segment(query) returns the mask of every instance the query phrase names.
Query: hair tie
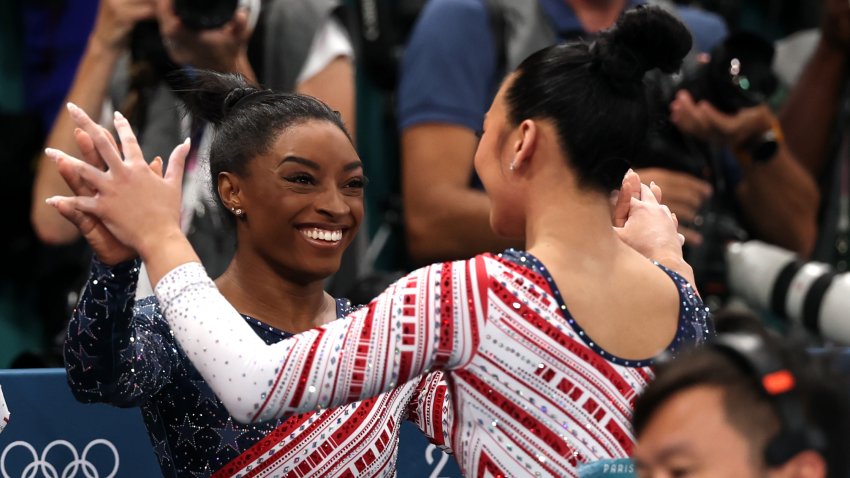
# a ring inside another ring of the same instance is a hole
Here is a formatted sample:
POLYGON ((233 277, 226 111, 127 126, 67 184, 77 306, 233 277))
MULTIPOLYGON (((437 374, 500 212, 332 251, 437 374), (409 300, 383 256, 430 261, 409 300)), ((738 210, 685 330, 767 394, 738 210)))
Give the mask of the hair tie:
POLYGON ((252 87, 238 87, 240 88, 235 88, 228 93, 223 103, 222 110, 223 114, 226 115, 231 111, 237 108, 240 104, 245 105, 248 98, 259 96, 257 95, 263 91, 252 87))

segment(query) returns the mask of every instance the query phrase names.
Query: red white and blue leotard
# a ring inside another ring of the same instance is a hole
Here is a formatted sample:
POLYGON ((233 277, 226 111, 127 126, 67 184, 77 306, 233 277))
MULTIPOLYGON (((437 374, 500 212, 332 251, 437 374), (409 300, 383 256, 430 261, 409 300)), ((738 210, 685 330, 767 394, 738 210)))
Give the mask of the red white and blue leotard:
MULTIPOLYGON (((181 346, 228 409, 239 421, 254 422, 340 405, 380 394, 430 371, 446 370, 454 411, 443 418, 453 447, 465 476, 576 476, 576 466, 584 462, 629 456, 633 442, 629 424, 633 402, 652 377, 651 360, 630 361, 611 355, 596 345, 575 322, 546 268, 529 253, 510 251, 498 256, 483 254, 468 260, 431 265, 405 276, 368 305, 345 318, 269 346, 256 337, 216 289, 199 263, 184 264, 167 274, 156 287, 157 296, 181 346)), ((713 332, 707 310, 684 278, 659 265, 675 283, 681 299, 677 333, 667 350, 674 354, 685 345, 704 342, 713 332)))

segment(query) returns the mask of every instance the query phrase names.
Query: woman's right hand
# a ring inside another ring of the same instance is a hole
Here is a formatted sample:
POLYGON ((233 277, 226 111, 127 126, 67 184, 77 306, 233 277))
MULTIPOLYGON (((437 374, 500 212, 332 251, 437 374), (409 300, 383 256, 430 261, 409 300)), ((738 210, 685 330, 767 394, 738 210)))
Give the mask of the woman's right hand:
MULTIPOLYGON (((97 217, 80 211, 71 207, 64 202, 56 206, 61 215, 74 224, 93 250, 99 261, 110 266, 119 264, 137 257, 136 251, 120 242, 115 237, 97 217)), ((59 159, 63 154, 55 149, 47 149, 45 154, 57 160, 57 170, 76 196, 94 196, 96 192, 86 185, 70 161, 59 159)), ((78 127, 74 132, 75 141, 85 162, 101 170, 105 170, 105 164, 96 149, 90 135, 78 127)), ((161 174, 162 170, 162 163, 161 158, 156 158, 151 164, 151 168, 161 174)), ((104 130, 104 134, 114 145, 114 140, 110 134, 104 130)))
POLYGON ((95 194, 63 198, 55 197, 48 199, 49 203, 60 209, 65 208, 94 216, 100 219, 117 240, 140 253, 144 257, 145 251, 156 247, 156 242, 166 237, 182 236, 180 229, 180 212, 183 165, 189 150, 189 139, 174 149, 169 160, 169 168, 163 177, 161 168, 152 168, 146 163, 135 136, 127 120, 117 112, 114 123, 121 142, 120 152, 108 134, 75 105, 69 104, 69 113, 77 125, 90 137, 99 157, 109 168, 105 171, 58 151, 51 151, 60 168, 68 168, 72 177, 76 177, 95 194))
POLYGON ((125 47, 129 40, 130 33, 137 23, 144 20, 156 18, 156 0, 101 0, 99 6, 97 15, 90 39, 103 47, 110 49, 119 49, 125 47))

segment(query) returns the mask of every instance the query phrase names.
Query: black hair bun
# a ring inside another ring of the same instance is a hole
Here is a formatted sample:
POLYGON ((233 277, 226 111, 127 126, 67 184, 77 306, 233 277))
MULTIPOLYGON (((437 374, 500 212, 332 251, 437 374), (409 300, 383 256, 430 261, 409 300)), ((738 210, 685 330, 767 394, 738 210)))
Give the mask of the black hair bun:
POLYGON ((613 28, 603 33, 592 50, 599 68, 615 83, 640 83, 645 73, 650 70, 657 68, 666 73, 673 73, 681 67, 682 61, 692 47, 692 37, 687 28, 675 17, 660 7, 648 6, 641 6, 625 12, 613 28))

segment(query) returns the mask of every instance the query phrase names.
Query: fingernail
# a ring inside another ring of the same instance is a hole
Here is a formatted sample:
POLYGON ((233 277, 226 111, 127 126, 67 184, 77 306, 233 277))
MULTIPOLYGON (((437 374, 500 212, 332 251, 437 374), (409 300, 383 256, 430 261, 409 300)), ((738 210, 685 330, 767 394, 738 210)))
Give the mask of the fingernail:
POLYGON ((77 135, 81 133, 83 131, 79 128, 75 128, 74 130, 74 134, 77 135))
POLYGON ((80 109, 78 106, 71 102, 68 102, 66 106, 69 111, 72 115, 75 115, 79 113, 80 109))
POLYGON ((114 113, 114 118, 117 119, 122 120, 126 118, 121 114, 121 112, 116 110, 114 113))
POLYGON ((45 203, 46 203, 49 205, 54 206, 56 202, 56 197, 54 196, 55 197, 50 197, 45 199, 45 203))
POLYGON ((44 152, 50 158, 56 160, 59 155, 59 151, 55 149, 51 148, 46 148, 45 147, 44 152))
POLYGON ((184 139, 184 144, 190 145, 191 143, 191 139, 190 137, 186 137, 185 141, 184 139))
POLYGON ((653 182, 655 181, 651 181, 650 183, 650 187, 654 187, 657 185, 653 182))

